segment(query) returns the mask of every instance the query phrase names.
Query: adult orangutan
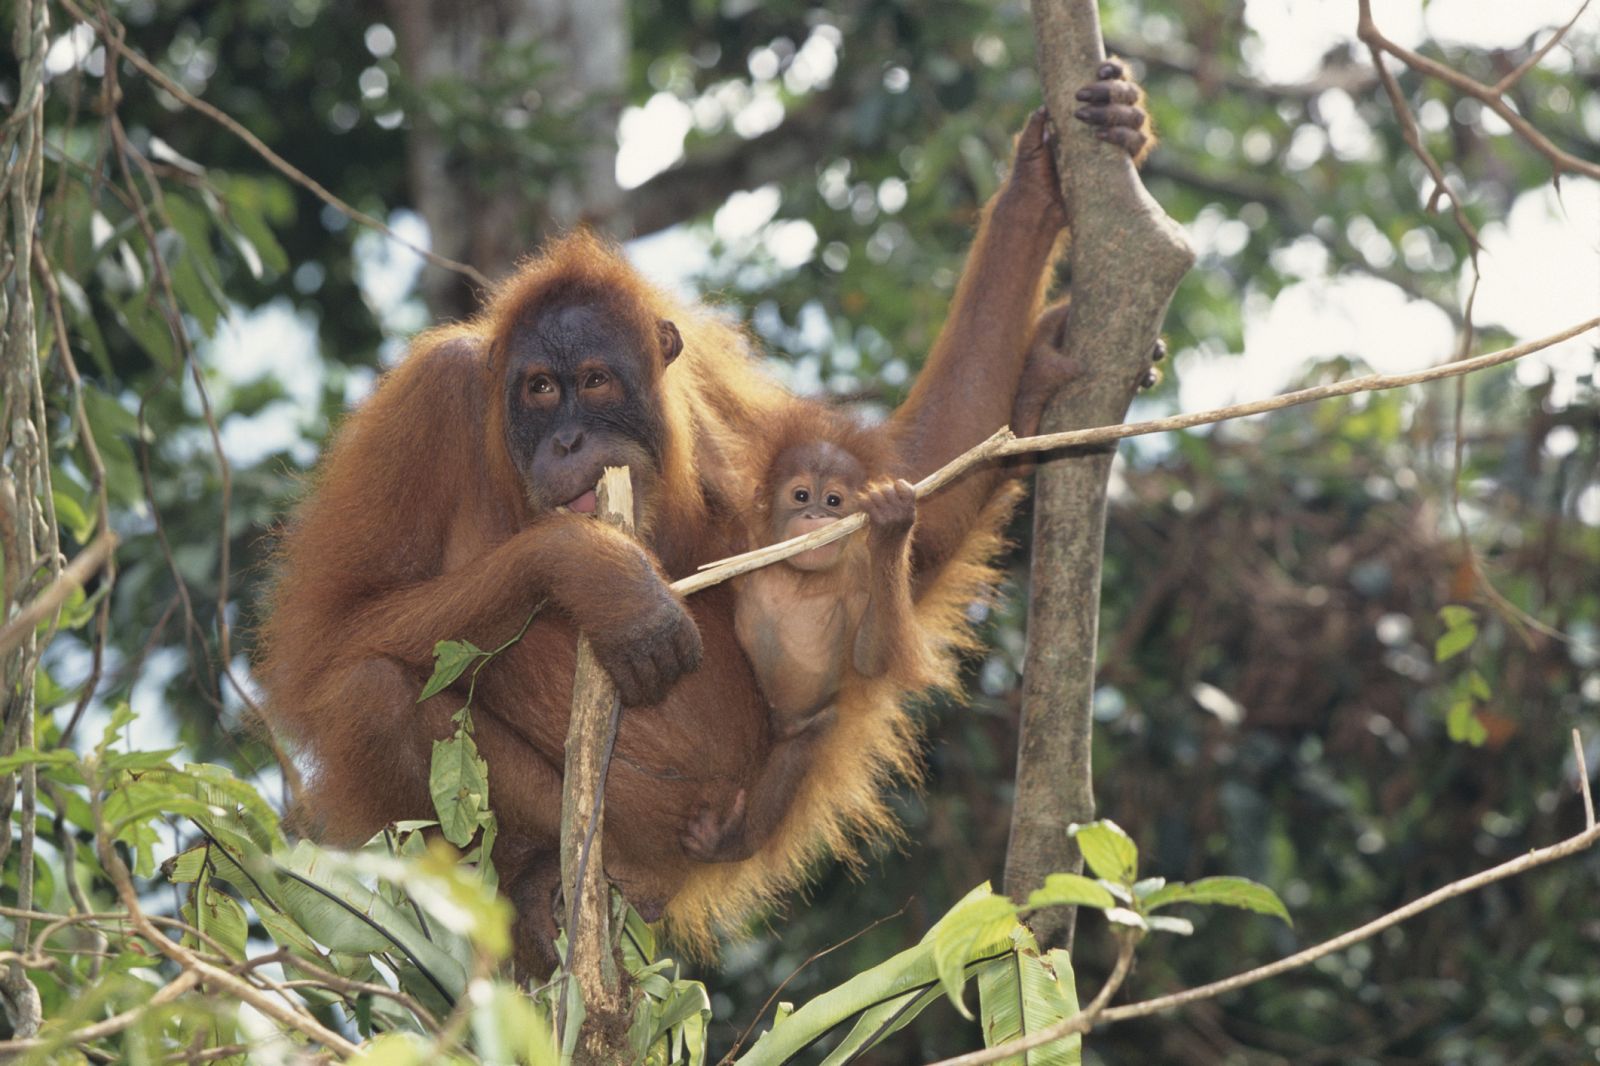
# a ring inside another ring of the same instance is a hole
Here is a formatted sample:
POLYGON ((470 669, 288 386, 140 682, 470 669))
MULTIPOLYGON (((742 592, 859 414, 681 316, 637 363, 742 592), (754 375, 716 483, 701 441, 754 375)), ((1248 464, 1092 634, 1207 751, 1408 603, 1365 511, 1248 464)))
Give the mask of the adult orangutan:
MULTIPOLYGON (((357 844, 393 820, 432 817, 427 777, 432 741, 448 736, 463 694, 449 691, 417 704, 437 640, 460 639, 495 648, 534 617, 524 636, 479 674, 473 705, 475 739, 490 768, 491 802, 502 830, 493 858, 518 913, 518 963, 527 973, 549 969, 562 767, 578 632, 587 635, 627 706, 606 786, 605 870, 644 915, 663 914, 678 936, 696 939, 792 886, 822 851, 851 857, 854 840, 893 825, 880 794, 891 775, 916 775, 915 728, 898 706, 904 691, 889 677, 847 685, 786 815, 747 860, 714 864, 695 861, 681 844, 686 826, 707 803, 731 807, 756 778, 773 745, 767 707, 734 631, 734 596, 721 586, 680 602, 665 582, 742 548, 740 515, 760 471, 748 470, 747 445, 796 401, 756 369, 745 334, 699 307, 681 304, 642 280, 615 250, 582 232, 553 243, 500 286, 477 318, 427 332, 339 431, 282 542, 280 574, 257 668, 270 724, 296 743, 309 769, 302 824, 329 843, 357 844), (634 475, 639 542, 589 517, 602 467, 626 464, 634 475)), ((946 323, 908 399, 886 424, 895 476, 915 480, 990 435, 1011 413, 1047 269, 1065 221, 1043 113, 1021 133, 1012 172, 987 208, 946 323)), ((987 564, 1013 495, 998 468, 978 471, 919 504, 911 553, 916 625, 936 653, 932 681, 953 680, 952 650, 966 642, 965 608, 992 580, 987 564)), ((1077 115, 1137 155, 1146 119, 1119 67, 1107 65, 1082 97, 1091 105, 1077 115)))

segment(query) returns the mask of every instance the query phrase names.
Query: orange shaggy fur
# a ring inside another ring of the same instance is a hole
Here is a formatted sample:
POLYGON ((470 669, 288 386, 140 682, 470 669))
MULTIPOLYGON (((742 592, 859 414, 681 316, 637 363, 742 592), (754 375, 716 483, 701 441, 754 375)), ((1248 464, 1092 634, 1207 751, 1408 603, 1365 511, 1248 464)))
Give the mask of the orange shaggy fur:
MULTIPOLYGON (((520 913, 542 905, 517 895, 518 878, 557 845, 560 778, 578 626, 625 623, 640 565, 636 550, 583 516, 534 513, 500 437, 507 339, 545 307, 567 298, 589 301, 641 329, 658 318, 677 323, 683 354, 652 374, 665 432, 657 469, 635 471, 649 505, 642 534, 668 581, 746 546, 740 519, 764 468, 748 442, 765 439, 795 400, 756 366, 746 334, 713 311, 677 301, 640 278, 614 247, 581 232, 552 244, 501 286, 478 317, 427 332, 340 430, 282 541, 279 577, 258 663, 269 723, 296 744, 310 768, 302 824, 335 843, 359 843, 394 819, 432 817, 427 781, 431 743, 448 734, 462 695, 450 691, 416 704, 437 640, 462 639, 493 648, 517 632, 540 599, 573 606, 570 614, 548 608, 479 678, 473 705, 476 740, 490 767, 491 802, 503 830, 495 861, 520 913)), ((731 591, 708 589, 688 602, 704 643, 704 660, 657 705, 624 714, 607 791, 605 865, 630 898, 659 906, 676 941, 702 949, 793 888, 828 853, 856 862, 862 842, 896 832, 883 792, 894 781, 919 777, 918 728, 902 705, 923 688, 956 685, 957 656, 972 643, 966 612, 996 581, 989 564, 1015 493, 992 471, 976 475, 918 514, 916 624, 929 652, 925 677, 850 681, 838 701, 838 716, 787 818, 750 860, 718 865, 695 864, 677 844, 681 828, 708 794, 730 802, 770 746, 764 703, 733 633, 731 591)), ((1052 234, 1026 238, 1026 255, 981 240, 971 270, 986 271, 985 290, 964 282, 944 340, 903 411, 912 412, 880 434, 894 443, 896 474, 919 476, 1003 423, 1020 375, 1025 324, 1036 311, 1052 234), (999 352, 982 372, 957 362, 978 347, 974 333, 987 335, 999 352)))

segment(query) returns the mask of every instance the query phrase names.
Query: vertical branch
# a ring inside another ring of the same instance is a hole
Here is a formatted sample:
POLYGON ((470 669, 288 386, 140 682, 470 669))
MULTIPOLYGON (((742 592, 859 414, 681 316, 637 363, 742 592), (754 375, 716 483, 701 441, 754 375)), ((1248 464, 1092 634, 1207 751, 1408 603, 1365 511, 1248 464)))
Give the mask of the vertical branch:
MULTIPOLYGON (((568 904, 566 971, 583 997, 585 1026, 580 1048, 594 1062, 614 1061, 616 1048, 607 1047, 607 1036, 626 1031, 626 1024, 606 1025, 607 1019, 620 1019, 624 1005, 609 927, 610 899, 602 858, 604 784, 620 715, 620 705, 615 687, 598 662, 586 637, 580 637, 564 769, 561 826, 561 869, 563 890, 568 904)), ((631 479, 627 467, 607 467, 596 491, 598 518, 630 533, 635 526, 631 479)), ((563 1010, 562 1026, 570 1021, 563 1010)))
MULTIPOLYGON (((7 621, 62 569, 50 479, 48 426, 45 418, 32 283, 32 251, 42 188, 44 67, 48 35, 48 13, 44 0, 20 0, 14 6, 13 44, 18 66, 17 105, 0 126, 0 158, 6 161, 0 177, 0 321, 4 330, 0 351, 0 457, 0 549, 4 554, 4 600, 0 604, 0 621, 7 621)), ((31 628, 13 649, 0 654, 0 677, 6 678, 0 700, 4 723, 0 735, 0 756, 35 744, 35 676, 42 644, 31 628)), ((35 766, 29 765, 0 779, 0 809, 8 826, 0 845, 0 866, 11 848, 12 805, 20 792, 21 808, 17 838, 17 907, 25 911, 32 908, 37 784, 35 766)), ((16 1037, 35 1036, 42 1021, 39 994, 15 955, 0 974, 0 996, 16 1037)), ((31 923, 19 915, 13 929, 13 949, 19 955, 26 953, 31 923)))
MULTIPOLYGON (((1086 125, 1066 121, 1076 108, 1075 89, 1093 80, 1105 57, 1094 0, 1034 0, 1040 78, 1047 107, 1056 120, 1058 164, 1073 241, 1071 250, 1072 304, 1064 345, 1065 355, 1087 369, 1082 386, 1056 397, 1043 415, 1041 433, 1121 422, 1146 370, 1171 296, 1194 257, 1181 231, 1147 195, 1126 153, 1096 139, 1086 125)), ((1108 477, 1114 452, 1094 448, 1041 463, 1036 479, 1030 607, 1016 790, 1004 885, 1008 895, 1019 898, 1040 885, 1050 872, 1080 868, 1081 859, 1066 827, 1094 818, 1090 754, 1091 716, 1108 477)), ((1031 920, 1042 945, 1070 945, 1073 915, 1069 908, 1052 908, 1031 920)))

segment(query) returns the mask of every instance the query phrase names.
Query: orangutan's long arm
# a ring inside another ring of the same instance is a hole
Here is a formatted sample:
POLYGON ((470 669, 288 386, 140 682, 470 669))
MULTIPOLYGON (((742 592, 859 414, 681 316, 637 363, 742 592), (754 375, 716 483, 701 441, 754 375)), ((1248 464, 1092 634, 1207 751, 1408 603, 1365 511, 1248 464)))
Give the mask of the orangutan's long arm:
MULTIPOLYGON (((1019 139, 1012 172, 985 210, 954 299, 950 314, 907 401, 897 410, 890 423, 901 459, 901 475, 914 482, 983 440, 1007 422, 1016 396, 1034 320, 1041 305, 1047 267, 1065 223, 1046 115, 1036 111, 1019 139)), ((976 470, 920 503, 912 564, 922 578, 936 571, 959 546, 972 521, 1004 476, 997 466, 976 470)))

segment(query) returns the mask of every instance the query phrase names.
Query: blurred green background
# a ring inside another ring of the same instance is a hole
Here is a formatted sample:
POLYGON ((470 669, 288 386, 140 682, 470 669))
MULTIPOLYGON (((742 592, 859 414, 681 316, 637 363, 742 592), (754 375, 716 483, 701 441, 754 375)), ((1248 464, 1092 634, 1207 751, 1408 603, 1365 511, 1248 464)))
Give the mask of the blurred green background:
MULTIPOLYGON (((1149 943, 1123 997, 1148 998, 1266 962, 1582 826, 1569 731, 1583 729, 1592 767, 1600 753, 1600 410, 1592 338, 1456 384, 1359 397, 1218 428, 1128 441, 1114 470, 1094 764, 1100 808, 1138 839, 1153 876, 1245 875, 1274 887, 1296 914, 1295 930, 1244 913, 1205 911, 1194 937, 1149 943), (1477 638, 1445 663, 1433 654, 1447 604, 1471 607, 1477 638)), ((940 324, 977 217, 1038 94, 1028 8, 1012 2, 670 0, 635 4, 132 0, 111 5, 134 47, 330 190, 414 241, 498 275, 547 233, 582 220, 624 237, 641 268, 747 320, 791 385, 886 410, 901 398, 940 324)), ((87 713, 131 697, 139 743, 177 742, 278 792, 276 767, 220 667, 244 681, 273 541, 331 428, 425 323, 470 312, 471 287, 349 220, 270 168, 241 141, 123 66, 117 110, 164 188, 174 277, 230 476, 228 500, 200 398, 151 305, 130 205, 105 191, 106 52, 58 9, 52 31, 46 223, 123 544, 102 683, 87 713), (215 639, 225 557, 231 663, 215 639)), ((1194 409, 1334 377, 1421 367, 1452 357, 1471 281, 1469 246, 1448 212, 1424 212, 1430 185, 1354 37, 1353 3, 1149 2, 1102 5, 1109 47, 1133 61, 1162 139, 1145 181, 1201 252, 1171 307, 1165 382, 1138 400, 1132 418, 1194 409)), ((1200 1063, 1570 1063, 1600 1061, 1600 858, 1592 855, 1490 888, 1308 969, 1168 1017, 1115 1026, 1089 1040, 1089 1061, 1200 1063)), ((1028 514, 1014 524, 1011 575, 969 673, 968 700, 926 706, 928 786, 897 798, 907 834, 854 877, 836 869, 701 972, 714 991, 714 1048, 724 1051, 797 964, 887 915, 901 913, 796 975, 781 996, 797 1002, 911 943, 967 888, 1000 875, 1006 842, 1027 595, 1028 514)), ((1555 188, 1547 163, 1474 102, 1401 71, 1406 99, 1484 236, 1475 351, 1553 332, 1600 310, 1600 183, 1569 175, 1555 188)), ((1487 83, 1514 69, 1577 4, 1378 4, 1380 24, 1398 40, 1487 83)), ((1517 109, 1567 152, 1600 157, 1600 13, 1589 13, 1511 93, 1517 109)), ((915 1063, 977 1045, 942 1003, 868 1062, 915 1063)), ((64 723, 91 666, 81 632, 52 645, 44 701, 64 723)), ((64 526, 93 509, 83 464, 67 446, 56 479, 64 526)), ((1112 957, 1101 922, 1080 921, 1079 991, 1090 996, 1112 957)), ((0 55, 0 101, 15 103, 16 63, 0 55)))

